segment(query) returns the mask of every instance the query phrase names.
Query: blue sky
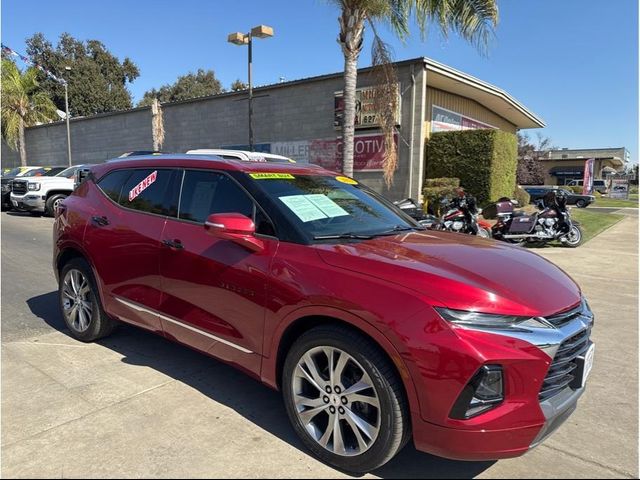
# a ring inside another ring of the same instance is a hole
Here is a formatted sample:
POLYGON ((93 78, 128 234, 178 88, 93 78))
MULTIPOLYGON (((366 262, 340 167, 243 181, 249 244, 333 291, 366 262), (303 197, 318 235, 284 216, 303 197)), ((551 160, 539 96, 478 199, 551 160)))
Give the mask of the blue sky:
MULTIPOLYGON (((638 161, 638 5, 637 0, 613 0, 606 3, 584 0, 499 0, 501 20, 488 56, 483 56, 457 37, 443 38, 434 30, 424 42, 415 28, 412 37, 403 44, 382 28, 381 32, 392 41, 396 59, 427 56, 494 84, 507 91, 544 119, 548 127, 540 131, 553 139, 554 146, 574 148, 628 147, 633 163, 638 161)), ((26 52, 24 40, 35 32, 43 32, 54 44, 61 32, 67 31, 76 38, 101 40, 121 59, 128 55, 140 67, 141 75, 129 88, 137 101, 150 88, 173 82, 178 75, 201 68, 213 69, 226 88, 237 78, 246 79, 246 49, 226 43, 227 33, 246 30, 260 23, 273 26, 276 36, 254 44, 254 83, 261 84, 277 82, 280 77, 290 80, 342 70, 342 56, 337 42, 337 7, 325 0, 270 1, 138 0, 100 2, 73 0, 2 0, 2 42, 22 53, 26 52)), ((370 34, 360 61, 360 67, 370 64, 370 34)))

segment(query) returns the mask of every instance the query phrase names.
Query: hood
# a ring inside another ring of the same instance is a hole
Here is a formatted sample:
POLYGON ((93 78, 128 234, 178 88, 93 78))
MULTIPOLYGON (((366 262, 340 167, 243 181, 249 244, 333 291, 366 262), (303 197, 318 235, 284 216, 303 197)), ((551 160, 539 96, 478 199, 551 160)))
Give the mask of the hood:
POLYGON ((464 234, 436 232, 414 232, 406 234, 377 238, 361 242, 315 245, 322 260, 332 266, 368 275, 412 289, 424 296, 433 306, 444 306, 452 309, 471 310, 488 313, 542 316, 554 314, 577 304, 580 300, 580 289, 566 273, 547 260, 521 247, 464 234))

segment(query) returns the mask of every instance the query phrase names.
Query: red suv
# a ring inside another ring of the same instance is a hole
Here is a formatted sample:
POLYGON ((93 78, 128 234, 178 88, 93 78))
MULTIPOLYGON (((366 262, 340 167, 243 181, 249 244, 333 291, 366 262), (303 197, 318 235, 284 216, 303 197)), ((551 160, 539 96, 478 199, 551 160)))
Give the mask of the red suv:
POLYGON ((118 322, 130 323, 186 345, 235 366, 282 393, 290 422, 306 446, 324 461, 346 471, 360 472, 375 469, 391 459, 411 438, 419 450, 454 459, 477 460, 517 457, 542 441, 573 413, 592 365, 594 348, 590 336, 594 318, 579 288, 563 271, 539 256, 521 248, 472 236, 424 230, 388 201, 355 180, 312 166, 244 162, 208 156, 160 155, 114 160, 92 168, 86 180, 58 207, 54 230, 53 266, 59 282, 60 307, 71 334, 80 341, 92 341, 109 334, 118 322))

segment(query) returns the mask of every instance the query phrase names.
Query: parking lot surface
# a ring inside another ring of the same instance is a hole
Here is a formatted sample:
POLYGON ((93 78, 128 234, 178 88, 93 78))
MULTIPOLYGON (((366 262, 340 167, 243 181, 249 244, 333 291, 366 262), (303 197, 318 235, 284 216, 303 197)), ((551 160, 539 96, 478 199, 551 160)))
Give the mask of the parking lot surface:
MULTIPOLYGON (((280 395, 222 363, 133 327, 122 327, 109 338, 94 344, 83 344, 68 337, 58 310, 55 279, 51 267, 51 219, 4 212, 1 217, 2 245, 1 325, 2 329, 2 477, 280 477, 295 478, 347 476, 315 460, 304 449, 289 426, 280 395)), ((638 219, 636 214, 625 219, 578 249, 544 248, 536 251, 562 267, 582 286, 597 317, 592 339, 597 343, 595 364, 586 392, 573 416, 545 443, 521 458, 496 462, 454 462, 418 452, 410 443, 392 462, 367 476, 385 478, 633 478, 638 476, 638 219)))

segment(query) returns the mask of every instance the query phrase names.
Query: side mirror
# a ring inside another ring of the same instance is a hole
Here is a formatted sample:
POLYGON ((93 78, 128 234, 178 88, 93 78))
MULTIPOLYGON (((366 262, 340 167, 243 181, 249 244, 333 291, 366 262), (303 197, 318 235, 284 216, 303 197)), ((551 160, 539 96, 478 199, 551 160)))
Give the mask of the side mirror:
POLYGON ((255 227, 254 223, 250 218, 238 213, 223 213, 221 214, 213 214, 208 217, 204 225, 205 230, 211 235, 217 238, 228 240, 238 244, 254 252, 261 252, 264 248, 264 243, 259 239, 255 237, 255 227))

